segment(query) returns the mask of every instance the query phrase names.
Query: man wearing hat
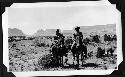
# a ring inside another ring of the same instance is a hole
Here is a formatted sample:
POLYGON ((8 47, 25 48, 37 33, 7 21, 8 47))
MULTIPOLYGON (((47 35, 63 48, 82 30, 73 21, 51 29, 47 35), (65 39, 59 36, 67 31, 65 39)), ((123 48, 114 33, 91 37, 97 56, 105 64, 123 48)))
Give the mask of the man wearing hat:
POLYGON ((73 34, 74 38, 74 42, 71 48, 75 46, 76 51, 75 49, 73 56, 74 54, 74 58, 75 60, 75 55, 76 53, 77 60, 77 64, 79 67, 79 57, 80 53, 82 57, 83 54, 80 52, 82 52, 82 48, 83 42, 82 43, 83 37, 83 36, 82 32, 79 31, 80 27, 77 26, 75 29, 76 33, 73 34))
POLYGON ((59 45, 63 45, 64 44, 64 40, 65 36, 62 36, 64 35, 60 33, 59 30, 60 29, 57 29, 56 34, 57 40, 58 38, 58 43, 59 45))
POLYGON ((79 31, 80 27, 77 26, 75 29, 76 33, 72 34, 74 35, 74 39, 77 44, 78 45, 82 45, 82 42, 83 36, 82 32, 79 31))
POLYGON ((65 36, 62 36, 64 35, 60 33, 58 28, 56 32, 57 42, 57 48, 60 48, 56 51, 58 51, 57 54, 58 55, 57 59, 59 64, 63 65, 63 52, 65 51, 60 50, 63 48, 64 44, 64 40, 65 36))

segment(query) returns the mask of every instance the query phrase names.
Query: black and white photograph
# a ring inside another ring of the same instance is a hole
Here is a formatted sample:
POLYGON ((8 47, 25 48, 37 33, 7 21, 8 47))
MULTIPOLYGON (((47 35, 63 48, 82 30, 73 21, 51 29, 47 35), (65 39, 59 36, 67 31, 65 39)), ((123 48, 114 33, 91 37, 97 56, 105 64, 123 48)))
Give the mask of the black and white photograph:
POLYGON ((40 71, 63 71, 84 70, 101 70, 118 69, 117 60, 118 56, 117 53, 117 39, 116 16, 116 12, 111 8, 107 6, 103 5, 93 6, 61 6, 59 7, 55 5, 56 6, 50 7, 51 6, 46 7, 42 7, 36 8, 38 7, 26 8, 8 8, 8 47, 9 67, 9 71, 12 72, 19 72, 40 71))

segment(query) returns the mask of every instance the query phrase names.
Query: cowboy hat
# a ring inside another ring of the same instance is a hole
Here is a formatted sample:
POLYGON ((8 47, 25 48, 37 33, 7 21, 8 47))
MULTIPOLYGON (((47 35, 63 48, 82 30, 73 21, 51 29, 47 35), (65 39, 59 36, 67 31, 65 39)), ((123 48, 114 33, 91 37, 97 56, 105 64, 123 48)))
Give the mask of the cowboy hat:
POLYGON ((59 32, 59 29, 57 29, 57 32, 59 32))
POLYGON ((75 30, 79 30, 81 28, 77 26, 75 29, 75 30))

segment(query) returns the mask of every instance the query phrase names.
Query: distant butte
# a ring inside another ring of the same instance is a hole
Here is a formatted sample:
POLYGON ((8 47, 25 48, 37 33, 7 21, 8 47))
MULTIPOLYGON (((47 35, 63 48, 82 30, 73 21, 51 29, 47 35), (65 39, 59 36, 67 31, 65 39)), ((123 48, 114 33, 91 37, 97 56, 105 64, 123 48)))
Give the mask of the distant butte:
MULTIPOLYGON (((80 31, 84 33, 88 33, 86 34, 93 32, 100 32, 98 33, 102 32, 101 33, 105 32, 109 32, 114 34, 115 32, 116 34, 116 25, 114 24, 110 24, 106 25, 102 25, 90 26, 80 26, 80 31)), ((56 34, 56 29, 46 29, 45 31, 42 29, 39 30, 35 33, 32 35, 30 36, 55 36, 56 34)), ((11 36, 28 36, 25 34, 20 30, 16 28, 10 29, 12 28, 8 28, 8 35, 11 36)), ((74 33, 74 29, 73 31, 74 27, 72 30, 62 30, 61 32, 65 35, 70 35, 74 33)))

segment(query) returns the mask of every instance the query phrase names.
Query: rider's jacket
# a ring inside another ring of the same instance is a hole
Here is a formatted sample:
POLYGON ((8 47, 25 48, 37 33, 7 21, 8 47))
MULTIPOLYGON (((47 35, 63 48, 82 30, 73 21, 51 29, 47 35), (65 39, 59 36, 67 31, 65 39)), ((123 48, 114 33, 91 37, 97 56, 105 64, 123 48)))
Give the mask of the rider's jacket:
POLYGON ((73 34, 74 36, 74 40, 77 45, 82 45, 83 36, 82 32, 78 32, 73 34))
POLYGON ((60 33, 56 33, 56 36, 58 40, 58 44, 62 44, 60 45, 64 44, 64 40, 65 36, 62 36, 64 35, 60 33))

